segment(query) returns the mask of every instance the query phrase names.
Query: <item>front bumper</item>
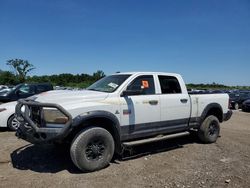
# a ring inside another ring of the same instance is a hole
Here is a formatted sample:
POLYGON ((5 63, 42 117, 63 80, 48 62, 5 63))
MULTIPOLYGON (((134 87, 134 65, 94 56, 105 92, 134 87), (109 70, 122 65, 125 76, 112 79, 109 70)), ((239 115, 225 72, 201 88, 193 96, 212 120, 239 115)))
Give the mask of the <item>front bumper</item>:
POLYGON ((223 121, 228 121, 231 117, 233 113, 232 110, 228 110, 228 112, 223 115, 223 121))
POLYGON ((25 100, 21 99, 16 106, 16 115, 21 124, 16 133, 16 136, 25 140, 31 143, 38 143, 56 141, 54 140, 59 141, 66 137, 72 124, 72 118, 70 114, 62 107, 60 105, 49 103, 40 103, 38 102, 25 100), (43 108, 53 108, 58 110, 68 118, 68 121, 64 124, 59 125, 58 123, 56 127, 47 127, 45 122, 43 120, 43 116, 42 112, 43 108), (35 110, 39 117, 41 121, 37 122, 33 120, 32 111, 35 110))

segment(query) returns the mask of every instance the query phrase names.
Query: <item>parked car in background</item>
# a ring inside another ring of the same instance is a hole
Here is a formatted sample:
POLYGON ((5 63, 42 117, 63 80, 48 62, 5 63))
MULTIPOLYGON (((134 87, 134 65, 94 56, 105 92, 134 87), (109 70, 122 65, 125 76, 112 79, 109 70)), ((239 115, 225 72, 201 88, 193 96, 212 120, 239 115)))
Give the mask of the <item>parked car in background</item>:
POLYGON ((237 110, 242 108, 242 104, 245 100, 250 99, 250 92, 248 91, 240 91, 242 92, 230 93, 229 92, 230 101, 230 105, 232 109, 236 109, 237 110))
POLYGON ((8 88, 0 90, 0 95, 4 95, 3 94, 8 92, 12 90, 11 88, 8 88))
POLYGON ((6 103, 0 105, 0 127, 7 127, 11 130, 14 131, 18 128, 20 124, 19 122, 14 115, 15 113, 15 107, 17 103, 16 101, 12 102, 6 103))
POLYGON ((213 93, 215 94, 216 93, 226 93, 225 90, 211 90, 208 92, 213 93))
MULTIPOLYGON (((14 102, 8 102, 0 105, 0 127, 8 127, 10 130, 15 131, 17 130, 20 125, 20 123, 15 116, 15 107, 17 103, 17 101, 12 101, 14 102)), ((28 98, 31 100, 32 100, 39 95, 35 95, 28 98)), ((54 90, 50 92, 52 92, 56 93, 60 91, 54 91, 54 90)), ((42 95, 43 95, 43 93, 39 93, 42 95)), ((39 91, 41 91, 40 89, 39 91)))
POLYGON ((242 111, 246 112, 250 112, 250 99, 245 100, 242 104, 242 111))
POLYGON ((31 84, 20 84, 9 90, 2 92, 0 92, 0 102, 4 103, 6 102, 17 101, 18 99, 30 97, 30 96, 41 93, 47 91, 53 90, 53 86, 49 83, 33 83, 31 84))
POLYGON ((4 85, 0 85, 0 91, 6 89, 8 89, 8 86, 4 85))

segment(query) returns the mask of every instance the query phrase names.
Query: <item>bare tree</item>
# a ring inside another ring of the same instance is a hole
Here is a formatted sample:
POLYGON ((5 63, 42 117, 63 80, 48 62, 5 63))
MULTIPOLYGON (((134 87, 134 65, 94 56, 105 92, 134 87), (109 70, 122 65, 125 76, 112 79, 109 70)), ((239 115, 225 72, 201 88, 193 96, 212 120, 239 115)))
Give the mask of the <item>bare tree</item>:
POLYGON ((26 77, 28 73, 35 69, 35 67, 26 60, 18 59, 12 59, 7 61, 7 65, 11 66, 14 70, 16 75, 18 78, 20 82, 25 82, 26 77))

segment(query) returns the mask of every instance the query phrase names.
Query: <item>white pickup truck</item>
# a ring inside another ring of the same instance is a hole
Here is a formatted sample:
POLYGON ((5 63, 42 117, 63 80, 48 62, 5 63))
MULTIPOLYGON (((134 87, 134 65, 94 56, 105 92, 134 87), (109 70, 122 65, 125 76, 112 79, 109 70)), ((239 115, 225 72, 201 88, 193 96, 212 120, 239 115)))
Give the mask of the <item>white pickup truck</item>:
POLYGON ((25 100, 19 100, 16 109, 16 115, 21 124, 16 134, 18 137, 33 143, 56 142, 64 143, 71 142, 70 152, 73 163, 82 171, 93 171, 101 169, 107 166, 115 153, 121 154, 126 145, 159 138, 159 134, 168 137, 180 136, 190 131, 195 131, 203 143, 212 143, 216 141, 219 135, 220 129, 220 123, 231 118, 232 112, 228 110, 229 96, 226 94, 211 94, 189 95, 184 82, 180 75, 171 73, 147 72, 130 72, 128 73, 119 73, 105 77, 92 85, 85 90, 81 91, 52 91, 38 95, 25 100))

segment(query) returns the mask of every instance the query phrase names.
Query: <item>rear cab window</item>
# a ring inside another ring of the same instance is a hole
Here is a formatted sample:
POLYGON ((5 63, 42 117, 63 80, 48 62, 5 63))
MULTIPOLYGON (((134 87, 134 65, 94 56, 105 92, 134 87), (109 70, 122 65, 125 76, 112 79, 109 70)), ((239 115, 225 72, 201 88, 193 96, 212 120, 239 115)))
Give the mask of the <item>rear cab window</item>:
POLYGON ((161 91, 162 94, 178 94, 182 93, 182 91, 180 85, 180 84, 177 78, 173 76, 167 76, 159 75, 158 78, 160 83, 161 91))

